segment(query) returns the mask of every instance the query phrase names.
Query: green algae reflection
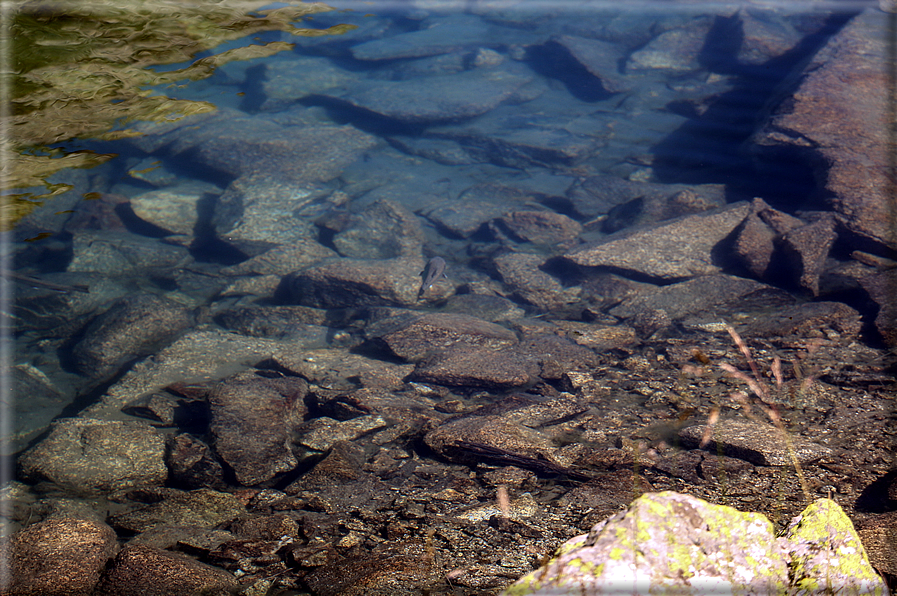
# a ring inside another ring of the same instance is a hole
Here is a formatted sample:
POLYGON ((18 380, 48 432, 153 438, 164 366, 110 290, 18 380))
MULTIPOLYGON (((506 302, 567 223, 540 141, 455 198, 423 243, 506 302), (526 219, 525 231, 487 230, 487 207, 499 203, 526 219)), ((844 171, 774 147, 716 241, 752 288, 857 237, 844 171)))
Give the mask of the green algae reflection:
POLYGON ((266 31, 282 31, 301 37, 340 34, 355 27, 343 24, 327 29, 302 28, 295 24, 307 15, 334 10, 323 3, 281 2, 271 9, 271 0, 85 0, 78 2, 31 0, 15 4, 2 35, 8 63, 2 82, 9 108, 2 116, 4 132, 0 147, 3 166, 2 185, 3 190, 45 187, 46 193, 6 194, 0 223, 7 230, 42 201, 66 189, 46 183, 46 178, 62 168, 91 167, 114 157, 83 151, 65 154, 45 147, 74 137, 113 140, 137 134, 127 128, 129 122, 171 120, 216 109, 207 102, 171 99, 153 92, 150 87, 209 77, 217 67, 232 61, 264 57, 293 48, 287 41, 244 46, 194 60, 197 54, 233 40, 266 31), (149 67, 193 61, 189 66, 175 71, 157 72, 149 67))

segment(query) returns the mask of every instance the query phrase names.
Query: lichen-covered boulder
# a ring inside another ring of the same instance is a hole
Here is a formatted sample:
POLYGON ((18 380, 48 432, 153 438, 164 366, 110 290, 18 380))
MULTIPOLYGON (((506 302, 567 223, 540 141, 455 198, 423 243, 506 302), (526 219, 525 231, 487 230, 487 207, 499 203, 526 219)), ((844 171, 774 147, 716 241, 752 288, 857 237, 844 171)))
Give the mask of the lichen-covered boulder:
POLYGON ((792 577, 792 594, 799 595, 820 594, 858 595, 863 594, 887 594, 883 579, 878 575, 871 565, 859 537, 850 520, 839 506, 831 499, 818 499, 792 520, 783 538, 791 561, 792 577))
POLYGON ((573 538, 560 547, 554 557, 541 568, 523 577, 504 592, 504 596, 633 594, 789 594, 798 595, 823 593, 887 595, 885 583, 871 566, 849 518, 833 500, 819 499, 794 518, 785 534, 779 538, 774 537, 772 523, 761 514, 744 512, 673 492, 646 493, 623 511, 594 526, 589 534, 573 538))
POLYGON ((525 576, 505 591, 505 596, 542 595, 594 595, 659 593, 692 594, 728 593, 735 594, 761 593, 768 594, 783 593, 788 583, 788 571, 784 550, 775 537, 772 523, 761 514, 741 512, 730 507, 712 504, 697 498, 672 492, 648 493, 636 500, 625 510, 596 525, 589 533, 572 539, 560 547, 554 558, 541 568, 525 576))

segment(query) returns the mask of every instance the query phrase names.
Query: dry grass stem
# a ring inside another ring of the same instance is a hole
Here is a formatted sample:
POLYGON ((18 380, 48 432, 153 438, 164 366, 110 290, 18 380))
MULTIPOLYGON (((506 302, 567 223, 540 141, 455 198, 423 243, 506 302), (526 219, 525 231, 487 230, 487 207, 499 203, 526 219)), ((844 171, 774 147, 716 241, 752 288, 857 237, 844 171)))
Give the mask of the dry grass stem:
MULTIPOLYGON (((731 376, 747 384, 750 389, 763 405, 755 404, 769 419, 777 429, 785 445, 790 459, 794 467, 805 498, 808 503, 813 501, 802 469, 797 457, 790 435, 787 431, 783 421, 776 410, 770 404, 770 391, 764 383, 757 363, 747 345, 732 326, 727 326, 727 331, 747 361, 753 374, 749 375, 724 362, 719 366, 731 376)), ((771 366, 771 371, 775 381, 775 390, 776 394, 780 393, 784 384, 781 361, 780 357, 774 357, 771 366)), ((748 396, 741 392, 737 392, 731 395, 732 400, 744 406, 746 416, 756 422, 748 396)), ((802 379, 799 390, 802 394, 814 380, 811 375, 802 379)), ((799 379, 800 369, 796 361, 794 367, 799 379)), ((708 429, 712 429, 713 425, 708 422, 708 429)))

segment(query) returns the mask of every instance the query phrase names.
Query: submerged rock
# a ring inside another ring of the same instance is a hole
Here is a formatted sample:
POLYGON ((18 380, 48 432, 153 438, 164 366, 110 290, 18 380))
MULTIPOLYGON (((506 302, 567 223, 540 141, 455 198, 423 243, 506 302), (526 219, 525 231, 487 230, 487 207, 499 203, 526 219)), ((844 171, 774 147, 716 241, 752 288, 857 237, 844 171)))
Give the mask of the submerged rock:
POLYGON ((781 337, 798 336, 803 338, 820 337, 830 337, 833 332, 850 337, 858 337, 863 326, 860 313, 846 304, 838 302, 825 302, 821 301, 798 304, 793 306, 783 306, 749 322, 744 331, 746 337, 781 337))
POLYGON ((414 124, 468 119, 488 112, 506 101, 513 99, 519 89, 534 79, 524 72, 512 72, 503 68, 482 68, 457 74, 423 77, 402 81, 369 81, 359 85, 337 98, 355 107, 367 110, 388 118, 414 124))
POLYGON ((135 497, 145 499, 149 504, 138 503, 133 510, 111 516, 108 522, 119 530, 136 533, 169 526, 197 526, 209 529, 233 519, 245 513, 245 507, 234 494, 207 489, 184 491, 166 488, 136 492, 135 497))
POLYGON ((211 184, 190 182, 147 192, 132 198, 129 203, 134 214, 143 221, 170 233, 186 236, 194 236, 199 222, 201 210, 206 209, 221 192, 220 188, 211 184))
POLYGON ((559 280, 541 269, 545 262, 545 258, 536 254, 514 253, 507 253, 494 258, 494 265, 503 282, 510 288, 511 292, 525 302, 545 311, 550 311, 562 308, 578 301, 581 290, 577 287, 565 288, 559 280))
POLYGON ((707 434, 710 439, 701 447, 711 452, 718 452, 759 465, 772 466, 789 466, 793 464, 792 457, 802 464, 817 460, 831 453, 830 449, 797 436, 790 436, 786 438, 776 426, 750 420, 719 420, 714 426, 702 425, 690 426, 681 430, 678 435, 684 447, 695 448, 700 446, 707 434))
POLYGON ((295 183, 319 184, 336 178, 345 167, 359 157, 362 153, 378 144, 378 139, 349 125, 337 126, 327 124, 292 126, 285 126, 263 116, 247 117, 241 111, 231 117, 211 119, 199 126, 189 135, 181 135, 173 152, 183 158, 236 178, 242 176, 267 174, 275 178, 295 183))
POLYGON ((446 54, 482 44, 488 32, 488 26, 482 18, 467 15, 460 15, 438 19, 436 25, 424 29, 399 34, 354 45, 351 49, 352 56, 359 60, 392 60, 402 58, 414 58, 446 54))
POLYGON ((459 346, 434 353, 419 362, 412 375, 412 379, 423 382, 462 387, 485 387, 495 389, 513 388, 523 386, 535 381, 539 371, 535 362, 515 352, 506 350, 498 351, 459 346))
POLYGON ((875 326, 885 343, 889 346, 897 346, 897 300, 895 300, 895 288, 897 288, 897 269, 888 269, 870 274, 861 279, 861 284, 873 301, 878 305, 879 309, 874 322, 875 326))
POLYGON ((118 550, 117 538, 112 529, 105 524, 89 520, 65 518, 52 518, 32 525, 14 534, 9 543, 0 549, 0 556, 4 557, 9 575, 4 578, 3 593, 12 596, 25 596, 49 594, 64 594, 68 596, 91 596, 108 562, 118 550))
POLYGON ((166 596, 172 594, 187 596, 228 596, 240 587, 236 578, 228 572, 197 561, 181 554, 141 545, 125 546, 114 560, 104 575, 98 587, 99 593, 123 596, 166 596))
POLYGON ((890 130, 888 101, 891 31, 885 14, 870 7, 855 17, 829 40, 795 79, 797 87, 775 110, 765 125, 753 138, 760 159, 767 159, 773 169, 780 162, 784 151, 790 151, 809 166, 819 180, 823 180, 829 202, 846 228, 856 236, 855 246, 863 251, 873 247, 878 252, 897 249, 897 236, 893 225, 897 204, 893 175, 893 141, 890 130))
POLYGON ((652 40, 644 47, 632 53, 626 62, 625 69, 627 73, 643 71, 661 70, 676 73, 694 71, 702 68, 699 59, 708 37, 713 22, 708 18, 702 18, 691 22, 682 27, 663 32, 652 40))
POLYGON ((569 35, 561 35, 552 40, 564 48, 591 74, 599 79, 603 88, 610 93, 619 93, 629 90, 629 85, 623 76, 619 74, 619 65, 624 55, 623 49, 616 44, 604 41, 569 35))
POLYGON ((159 390, 173 383, 200 378, 210 380, 222 379, 265 359, 281 351, 295 351, 298 343, 294 337, 289 340, 247 337, 216 328, 192 330, 168 346, 155 353, 153 358, 138 362, 104 393, 100 400, 84 409, 80 416, 107 417, 146 393, 159 390))
POLYGON ((303 237, 295 239, 288 244, 279 245, 238 264, 220 269, 223 275, 234 276, 249 275, 264 276, 271 275, 284 276, 326 259, 338 257, 336 252, 322 245, 310 237, 303 237))
POLYGON ((506 214, 496 222, 504 229, 520 240, 538 245, 552 246, 569 242, 575 239, 582 231, 582 224, 562 214, 550 211, 515 210, 506 214))
POLYGON ((746 308, 751 304, 778 306, 791 305, 795 299, 787 293, 772 286, 752 280, 723 274, 701 276, 677 283, 652 288, 641 287, 637 293, 624 299, 621 303, 608 311, 614 316, 626 319, 642 316, 662 310, 673 320, 679 320, 689 315, 702 312, 712 312, 725 305, 736 305, 740 308, 746 308))
POLYGON ((297 217, 297 212, 329 195, 330 189, 309 184, 300 184, 293 180, 267 172, 246 174, 233 181, 216 203, 215 210, 211 223, 217 237, 248 256, 255 257, 275 248, 296 245, 307 246, 313 244, 316 234, 312 222, 297 217))
POLYGON ((381 343, 394 355, 405 360, 416 361, 433 352, 460 346, 481 348, 494 351, 517 343, 517 336, 507 328, 469 315, 446 313, 433 313, 415 317, 396 317, 379 322, 369 332, 372 338, 381 343))
POLYGON ((213 389, 208 398, 211 414, 210 432, 215 437, 214 449, 233 470, 239 483, 248 486, 256 485, 271 479, 278 474, 292 470, 298 463, 290 448, 292 428, 301 422, 307 410, 303 401, 307 388, 305 381, 295 377, 266 377, 256 372, 248 371, 222 381, 213 389))
POLYGON ((418 257, 400 257, 393 259, 351 259, 347 258, 330 260, 308 268, 285 280, 292 300, 296 303, 319 308, 336 308, 381 305, 413 305, 417 303, 417 293, 420 283, 419 273, 423 267, 423 260, 418 257))
POLYGON ((228 487, 224 480, 224 472, 223 467, 207 444, 186 433, 182 433, 168 440, 168 450, 166 456, 166 462, 169 469, 169 477, 174 486, 190 489, 210 488, 217 490, 223 490, 228 487))
POLYGON ((147 355, 172 340, 180 333, 193 324, 194 320, 192 312, 180 304, 162 297, 149 294, 139 294, 125 297, 117 301, 104 313, 95 318, 87 328, 82 339, 74 346, 73 355, 79 369, 85 375, 95 379, 102 379, 113 375, 121 366, 138 357, 147 355))
POLYGON ((116 276, 145 275, 155 272, 168 274, 171 270, 186 266, 193 260, 186 248, 164 244, 154 239, 123 232, 99 230, 100 231, 80 231, 72 237, 72 259, 66 270, 72 273, 96 273, 112 277, 116 276))
POLYGON ((420 256, 424 237, 418 218, 398 202, 387 199, 380 199, 356 213, 349 215, 346 223, 333 238, 333 245, 342 256, 355 258, 378 259, 387 259, 405 256, 420 256))
POLYGON ((453 461, 470 464, 484 461, 484 454, 475 450, 485 448, 492 449, 498 457, 506 457, 506 466, 515 456, 522 460, 514 465, 531 467, 532 462, 541 461, 549 466, 561 467, 555 457, 556 447, 550 437, 536 430, 514 421, 509 420, 502 414, 494 415, 475 415, 452 419, 444 422, 426 434, 424 440, 427 445, 441 456, 453 461))
POLYGON ((686 216, 667 222, 630 232, 623 231, 604 240, 577 248, 564 256, 578 265, 611 267, 665 280, 675 280, 720 272, 721 268, 716 262, 714 248, 728 236, 744 219, 750 211, 749 203, 743 202, 705 213, 686 216))
POLYGON ((81 418, 68 418, 55 421, 48 436, 21 456, 18 462, 24 478, 34 481, 46 480, 61 487, 76 491, 102 491, 107 492, 135 487, 158 486, 165 482, 168 472, 164 462, 165 440, 151 425, 143 422, 105 421, 81 418))

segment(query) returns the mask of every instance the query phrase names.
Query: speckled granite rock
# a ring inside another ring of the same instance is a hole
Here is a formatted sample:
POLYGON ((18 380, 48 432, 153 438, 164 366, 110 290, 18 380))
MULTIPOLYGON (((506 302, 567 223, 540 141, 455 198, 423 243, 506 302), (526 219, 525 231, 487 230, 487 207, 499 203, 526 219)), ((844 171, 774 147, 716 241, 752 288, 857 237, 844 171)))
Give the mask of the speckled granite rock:
POLYGON ((432 352, 456 346, 478 347, 488 350, 496 350, 516 344, 518 339, 515 334, 505 327, 469 315, 449 313, 433 313, 420 316, 400 316, 384 320, 375 324, 369 332, 373 340, 387 348, 389 352, 398 357, 410 361, 417 361, 432 352))
POLYGON ((227 596, 240 586, 233 575, 221 569, 215 568, 180 554, 139 545, 125 547, 115 559, 104 575, 98 587, 99 594, 115 594, 121 596, 166 596, 172 594, 187 596, 227 596))
POLYGON ((138 294, 123 298, 116 302, 105 312, 95 318, 87 328, 82 339, 74 346, 73 355, 80 371, 91 378, 102 379, 113 375, 121 366, 139 356, 143 356, 174 339, 179 333, 193 324, 194 318, 189 309, 169 299, 149 294, 138 294))
POLYGON ((665 280, 674 280, 716 273, 722 269, 714 261, 713 249, 743 221, 750 211, 750 204, 743 202, 730 205, 722 209, 683 217, 629 233, 625 230, 598 242, 578 247, 564 256, 579 265, 611 267, 665 280))
POLYGON ((167 526, 195 526, 209 528, 238 517, 246 511, 244 506, 234 494, 207 489, 184 491, 166 488, 135 493, 135 498, 139 497, 149 504, 137 503, 131 511, 111 516, 107 521, 118 530, 136 533, 167 526))
POLYGON ((895 198, 892 168, 893 139, 890 135, 888 101, 891 31, 886 14, 870 6, 850 21, 820 49, 795 81, 794 92, 783 100, 754 138, 757 154, 773 167, 785 150, 795 151, 824 183, 824 190, 844 226, 854 235, 859 248, 875 247, 876 252, 897 248, 897 235, 894 228, 895 198))
POLYGON ((400 257, 392 259, 332 259, 306 269, 287 280, 291 300, 299 304, 321 308, 335 308, 377 305, 416 305, 420 279, 419 274, 423 267, 423 259, 416 257, 400 257))
POLYGON ((292 428, 301 422, 307 410, 302 400, 307 391, 307 384, 303 379, 295 377, 265 377, 258 371, 247 371, 221 381, 211 392, 208 399, 211 415, 210 433, 214 436, 214 449, 233 470, 239 483, 250 486, 269 480, 278 474, 292 470, 298 463, 290 448, 292 428))
POLYGON ((420 256, 424 236, 418 218, 400 203, 387 199, 381 199, 364 208, 360 212, 349 215, 346 223, 333 238, 333 244, 342 256, 354 258, 377 259, 387 259, 405 256, 420 256))
POLYGON ((79 491, 108 491, 147 486, 158 486, 165 482, 168 472, 164 462, 165 440, 150 424, 133 421, 108 421, 80 418, 69 418, 55 421, 48 436, 21 456, 18 462, 24 478, 34 481, 45 480, 60 486, 79 491))
POLYGON ((65 518, 52 518, 32 525, 16 533, 7 548, 0 548, 0 556, 8 561, 11 583, 3 585, 3 594, 11 596, 36 596, 46 594, 56 594, 68 596, 91 596, 108 561, 118 549, 116 535, 108 525, 93 521, 65 518))
POLYGON ((713 427, 709 428, 705 425, 688 426, 680 431, 679 436, 684 446, 696 447, 702 442, 705 432, 710 432, 710 440, 703 448, 715 453, 719 449, 726 455, 745 460, 758 465, 775 466, 792 466, 791 454, 801 463, 805 463, 816 460, 831 453, 830 449, 796 436, 790 436, 790 446, 775 426, 746 419, 719 420, 713 427))
POLYGON ((535 362, 513 351, 505 350, 498 351, 461 346, 436 352, 418 362, 410 378, 421 382, 463 387, 468 386, 498 389, 524 386, 536 380, 539 370, 535 362))

